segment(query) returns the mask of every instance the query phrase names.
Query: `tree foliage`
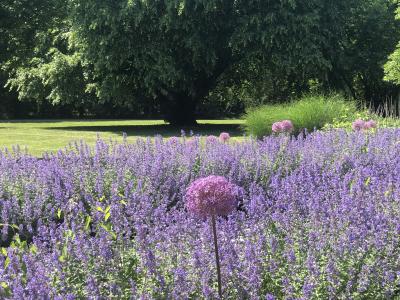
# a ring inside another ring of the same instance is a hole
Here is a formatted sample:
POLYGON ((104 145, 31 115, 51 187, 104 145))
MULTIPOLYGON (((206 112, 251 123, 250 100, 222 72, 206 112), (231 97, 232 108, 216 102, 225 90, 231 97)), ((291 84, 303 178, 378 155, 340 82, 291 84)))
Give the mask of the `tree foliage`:
POLYGON ((260 67, 268 68, 268 64, 284 67, 287 72, 297 69, 304 72, 326 64, 319 47, 319 13, 322 8, 319 1, 222 1, 218 0, 206 1, 121 1, 74 0, 72 7, 73 25, 78 37, 85 61, 92 63, 94 68, 94 86, 100 97, 111 97, 123 90, 125 95, 133 95, 138 98, 157 98, 168 120, 180 123, 194 122, 193 113, 197 103, 211 92, 225 73, 234 71, 243 61, 252 58, 262 59, 264 64, 260 67))
MULTIPOLYGON (((385 65, 385 79, 388 81, 392 81, 400 85, 400 41, 395 50, 389 57, 388 61, 385 65)), ((396 17, 399 21, 400 19, 400 1, 397 1, 398 5, 396 17)))
MULTIPOLYGON (((184 124, 195 122, 195 111, 214 116, 229 110, 239 112, 246 107, 268 102, 282 101, 316 88, 323 91, 340 90, 356 98, 378 101, 397 90, 392 84, 383 82, 383 65, 400 37, 399 25, 394 17, 396 5, 388 0, 312 0, 308 1, 292 0, 185 0, 31 0, 5 0, 0 3, 0 64, 7 87, 17 91, 18 98, 59 105, 70 105, 79 111, 101 106, 122 110, 127 107, 141 112, 158 111, 171 123, 184 124)), ((386 66, 387 78, 393 80, 396 58, 396 51, 386 66)))

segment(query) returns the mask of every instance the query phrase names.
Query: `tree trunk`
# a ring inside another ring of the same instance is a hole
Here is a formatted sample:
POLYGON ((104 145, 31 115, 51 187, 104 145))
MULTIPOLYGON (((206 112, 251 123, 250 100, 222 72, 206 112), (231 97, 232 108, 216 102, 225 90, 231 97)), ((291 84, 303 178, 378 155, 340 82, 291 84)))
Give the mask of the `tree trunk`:
POLYGON ((210 92, 217 84, 217 80, 220 75, 226 69, 226 65, 221 65, 214 73, 211 77, 203 76, 198 76, 198 78, 193 80, 192 86, 185 91, 171 91, 171 89, 161 87, 159 94, 162 112, 164 113, 164 119, 174 126, 196 125, 196 108, 198 103, 207 96, 210 92))
POLYGON ((178 98, 174 102, 169 104, 169 106, 166 110, 165 115, 165 120, 169 122, 171 125, 178 126, 197 125, 195 113, 197 101, 196 101, 188 97, 186 98, 178 98))
POLYGON ((199 99, 194 98, 189 96, 182 93, 173 93, 163 90, 160 96, 160 100, 162 113, 164 117, 164 120, 175 126, 190 126, 197 125, 195 111, 196 113, 196 107, 199 99))

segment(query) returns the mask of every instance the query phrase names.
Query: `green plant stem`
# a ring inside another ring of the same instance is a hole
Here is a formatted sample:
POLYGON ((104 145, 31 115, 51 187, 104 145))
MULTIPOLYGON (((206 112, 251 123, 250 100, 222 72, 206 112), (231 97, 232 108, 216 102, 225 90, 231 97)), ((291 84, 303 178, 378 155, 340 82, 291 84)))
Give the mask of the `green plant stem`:
POLYGON ((220 265, 219 254, 217 238, 216 225, 215 215, 213 214, 211 219, 212 223, 213 236, 214 240, 215 255, 216 259, 217 274, 218 286, 218 290, 219 298, 222 299, 222 289, 221 276, 220 265))

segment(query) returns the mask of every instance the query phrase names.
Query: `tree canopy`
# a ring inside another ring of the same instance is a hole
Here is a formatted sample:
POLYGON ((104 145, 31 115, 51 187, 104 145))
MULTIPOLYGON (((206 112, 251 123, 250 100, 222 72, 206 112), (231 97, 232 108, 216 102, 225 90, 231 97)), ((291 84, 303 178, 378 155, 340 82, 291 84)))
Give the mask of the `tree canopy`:
POLYGON ((319 48, 319 13, 323 8, 318 1, 154 1, 120 1, 75 0, 72 5, 73 29, 77 35, 85 62, 93 65, 95 75, 93 79, 97 94, 101 97, 121 97, 128 95, 137 98, 156 98, 168 120, 179 124, 194 122, 194 111, 197 103, 214 89, 222 75, 229 71, 231 72, 245 60, 258 57, 264 62, 262 67, 267 68, 268 64, 285 67, 286 71, 297 69, 306 72, 313 68, 323 66, 326 62, 319 48))
MULTIPOLYGON (((16 90, 19 98, 56 104, 70 104, 76 107, 89 107, 90 103, 111 104, 121 107, 151 108, 160 111, 166 120, 178 125, 194 123, 199 104, 218 102, 232 102, 231 98, 239 98, 238 102, 254 103, 283 100, 308 90, 317 88, 323 91, 339 90, 357 98, 378 101, 397 89, 393 84, 383 82, 383 65, 400 37, 399 25, 393 16, 397 5, 389 0, 358 0, 352 1, 302 0, 185 0, 73 0, 69 1, 51 0, 3 0, 0 5, 0 32, 4 38, 0 43, 0 63, 9 88, 16 90)), ((396 51, 387 65, 387 77, 392 79, 392 61, 396 61, 396 51)))

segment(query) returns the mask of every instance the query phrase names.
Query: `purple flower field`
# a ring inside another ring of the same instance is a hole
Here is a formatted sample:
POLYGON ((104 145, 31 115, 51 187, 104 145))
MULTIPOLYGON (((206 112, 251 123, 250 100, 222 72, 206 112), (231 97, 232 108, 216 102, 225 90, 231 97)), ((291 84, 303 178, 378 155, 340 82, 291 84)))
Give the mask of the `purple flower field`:
POLYGON ((223 293, 223 299, 394 299, 400 296, 400 129, 379 129, 374 132, 348 132, 344 131, 316 132, 303 137, 291 138, 285 135, 267 137, 261 141, 250 139, 240 143, 194 138, 189 141, 183 137, 176 141, 158 138, 138 141, 134 144, 117 144, 100 140, 93 149, 83 144, 75 145, 54 155, 38 158, 20 153, 0 153, 0 222, 1 226, 0 277, 0 299, 218 299, 212 234, 209 222, 187 213, 184 199, 187 188, 194 180, 211 175, 222 176, 241 188, 238 207, 230 214, 217 219, 223 293))

